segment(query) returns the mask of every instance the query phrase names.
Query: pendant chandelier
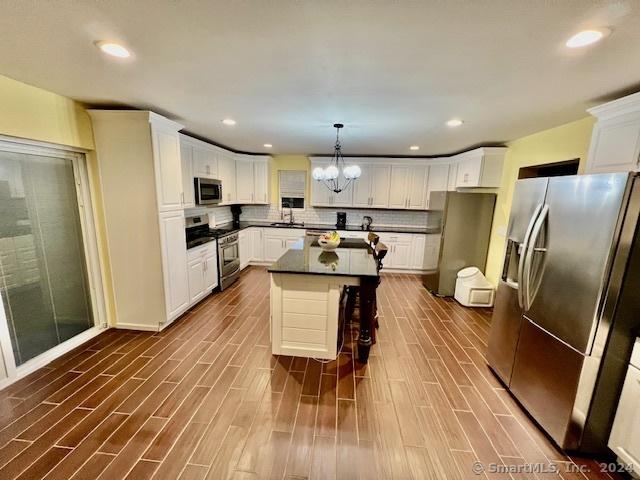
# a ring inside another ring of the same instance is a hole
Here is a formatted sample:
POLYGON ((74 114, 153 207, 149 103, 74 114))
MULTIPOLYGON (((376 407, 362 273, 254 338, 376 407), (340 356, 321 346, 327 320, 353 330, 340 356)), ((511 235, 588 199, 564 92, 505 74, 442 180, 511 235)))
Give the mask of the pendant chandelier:
POLYGON ((325 168, 318 167, 313 170, 312 175, 313 179, 319 182, 323 182, 326 187, 335 193, 339 193, 348 187, 349 184, 360 177, 361 173, 360 167, 356 165, 346 165, 341 151, 341 145, 339 139, 339 130, 345 126, 339 123, 332 125, 337 129, 336 136, 335 149, 334 154, 329 165, 325 168), (343 179, 341 180, 340 172, 342 172, 343 179))

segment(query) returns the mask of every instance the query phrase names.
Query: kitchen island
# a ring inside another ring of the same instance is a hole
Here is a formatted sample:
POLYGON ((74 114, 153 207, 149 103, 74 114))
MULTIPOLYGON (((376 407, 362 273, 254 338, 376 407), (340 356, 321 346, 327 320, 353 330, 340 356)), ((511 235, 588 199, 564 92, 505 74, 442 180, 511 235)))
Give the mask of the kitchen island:
POLYGON ((337 357, 341 340, 340 327, 343 321, 342 294, 346 286, 358 286, 360 291, 360 331, 358 341, 358 353, 360 362, 366 362, 374 337, 373 326, 375 291, 378 281, 377 264, 370 246, 363 239, 343 239, 336 251, 326 252, 317 244, 317 237, 307 236, 295 244, 268 268, 271 278, 270 297, 272 354, 278 354, 331 360, 337 357))

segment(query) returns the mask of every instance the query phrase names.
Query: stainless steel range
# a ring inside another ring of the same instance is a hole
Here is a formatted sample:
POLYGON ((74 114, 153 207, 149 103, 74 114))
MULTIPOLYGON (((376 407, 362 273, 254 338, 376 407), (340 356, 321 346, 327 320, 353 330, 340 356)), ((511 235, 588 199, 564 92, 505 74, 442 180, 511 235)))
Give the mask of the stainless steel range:
POLYGON ((221 290, 223 290, 231 285, 237 279, 240 274, 239 241, 238 232, 224 233, 224 230, 220 231, 214 230, 212 232, 217 234, 218 254, 218 261, 219 285, 221 290))

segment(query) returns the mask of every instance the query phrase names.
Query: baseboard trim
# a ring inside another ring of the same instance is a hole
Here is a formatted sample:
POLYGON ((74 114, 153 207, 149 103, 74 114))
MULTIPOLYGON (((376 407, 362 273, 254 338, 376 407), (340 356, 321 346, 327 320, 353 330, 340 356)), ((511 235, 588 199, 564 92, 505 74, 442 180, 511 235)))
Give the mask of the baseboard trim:
MULTIPOLYGON (((127 330, 148 331, 155 332, 159 332, 162 328, 158 326, 149 325, 143 324, 123 323, 119 323, 113 327, 117 329, 127 330)), ((169 324, 164 324, 167 325, 169 324)))
POLYGON ((0 381, 0 391, 20 379, 47 365, 56 359, 81 345, 96 336, 108 330, 110 327, 103 328, 93 327, 60 344, 34 358, 29 360, 16 369, 16 375, 12 377, 8 377, 0 381))

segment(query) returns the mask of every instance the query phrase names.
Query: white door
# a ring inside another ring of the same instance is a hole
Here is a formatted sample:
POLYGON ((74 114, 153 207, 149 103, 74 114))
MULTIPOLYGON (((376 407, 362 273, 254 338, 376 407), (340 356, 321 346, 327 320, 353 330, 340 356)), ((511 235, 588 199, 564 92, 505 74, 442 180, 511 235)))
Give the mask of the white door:
POLYGON ((284 240, 282 237, 265 234, 264 237, 264 261, 274 262, 285 252, 284 240))
POLYGON ((195 207, 195 204, 193 164, 193 147, 187 143, 181 142, 180 146, 182 171, 182 177, 184 197, 184 203, 183 208, 191 208, 195 207))
POLYGON ((360 165, 361 171, 361 177, 355 181, 353 187, 353 207, 362 207, 366 208, 371 206, 372 198, 372 180, 374 165, 360 165))
POLYGON ((223 196, 222 203, 228 204, 236 201, 236 177, 235 160, 232 154, 222 153, 219 158, 218 171, 222 185, 222 190, 223 196))
POLYGON ((270 181, 268 163, 265 161, 254 161, 254 196, 252 202, 260 204, 268 204, 269 202, 268 194, 270 181))
POLYGON ((456 187, 474 187, 479 185, 482 171, 482 166, 483 158, 480 154, 479 156, 474 156, 467 158, 461 159, 458 165, 457 180, 456 187))
POLYGON ((417 234, 413 236, 411 248, 411 265, 410 265, 412 269, 422 270, 424 267, 425 252, 426 242, 426 235, 417 234))
POLYGON ((413 166, 408 168, 407 191, 407 208, 410 209, 418 209, 416 210, 424 209, 428 167, 424 166, 413 166))
POLYGON ((388 165, 374 165, 372 169, 371 194, 372 199, 371 202, 371 207, 380 208, 387 208, 389 204, 390 184, 391 167, 388 165))
POLYGON ((620 459, 631 467, 636 474, 640 471, 640 410, 638 407, 640 404, 640 369, 630 365, 627 374, 616 413, 614 422, 609 441, 609 447, 617 454, 620 459))
POLYGON ((159 219, 162 248, 164 282, 165 288, 165 298, 168 321, 173 320, 189 306, 189 295, 186 248, 184 214, 181 210, 161 214, 159 219))
POLYGON ((429 208, 429 199, 431 192, 440 191, 448 191, 449 169, 449 165, 430 165, 428 173, 427 188, 425 202, 425 208, 429 208))
POLYGON ((240 203, 252 203, 253 199, 254 176, 253 171, 253 161, 248 158, 237 158, 235 162, 236 170, 236 201, 240 203))
POLYGON ((207 178, 217 178, 218 171, 217 160, 217 155, 215 150, 202 146, 194 146, 194 168, 197 174, 197 176, 207 178))
POLYGON ((251 227, 252 241, 252 254, 251 256, 253 261, 262 262, 264 259, 264 250, 263 233, 261 228, 255 227, 251 227))
POLYGON ((240 231, 239 236, 239 250, 240 264, 240 268, 243 269, 247 266, 250 260, 251 251, 251 247, 250 236, 251 232, 247 229, 240 231))
POLYGON ((403 209, 407 208, 408 195, 407 194, 409 167, 405 166, 393 165, 391 168, 391 176, 389 194, 389 208, 403 209))
POLYGON ((204 265, 203 258, 198 258, 198 259, 188 263, 188 274, 189 296, 189 304, 191 305, 198 301, 202 297, 204 290, 204 265))
POLYGON ((449 166, 449 175, 447 185, 447 190, 450 191, 455 191, 456 189, 457 181, 458 163, 456 162, 452 162, 449 166))
POLYGON ((393 253, 393 260, 392 267, 400 269, 409 269, 411 266, 411 246, 412 242, 410 240, 402 239, 394 244, 393 253))
POLYGON ((213 249, 205 256, 204 263, 204 293, 209 294, 214 287, 218 286, 218 266, 217 253, 215 249, 213 249))
POLYGON ((181 209, 183 208, 183 198, 182 167, 180 159, 180 146, 178 133, 174 131, 168 131, 152 126, 153 136, 154 162, 156 182, 156 187, 158 206, 159 211, 167 211, 181 209))
MULTIPOLYGON (((330 194, 330 190, 326 187, 324 183, 317 181, 312 178, 310 187, 311 189, 311 204, 314 206, 329 206, 331 199, 330 194)), ((325 163, 318 163, 314 162, 311 166, 312 170, 318 167, 324 168, 328 165, 325 163)))
POLYGON ((640 163, 640 118, 630 118, 626 116, 607 121, 598 121, 593 130, 593 137, 591 143, 587 168, 589 173, 604 173, 620 171, 629 171, 638 170, 640 163))

